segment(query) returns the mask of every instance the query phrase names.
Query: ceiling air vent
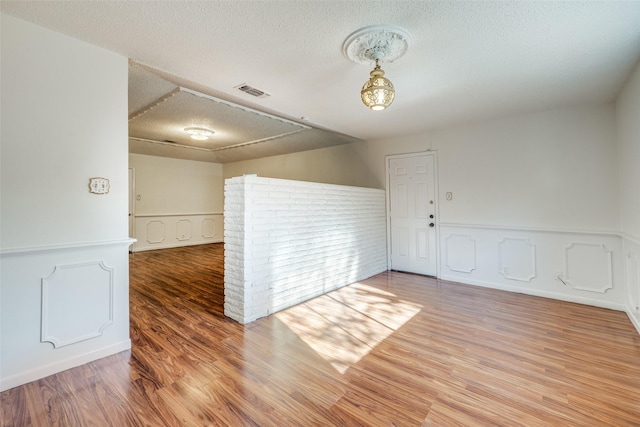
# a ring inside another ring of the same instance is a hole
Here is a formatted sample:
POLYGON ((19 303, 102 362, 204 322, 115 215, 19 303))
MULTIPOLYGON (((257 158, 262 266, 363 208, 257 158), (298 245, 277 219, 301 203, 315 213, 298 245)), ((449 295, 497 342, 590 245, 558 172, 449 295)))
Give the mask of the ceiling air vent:
POLYGON ((235 87, 241 91, 253 96, 261 98, 265 98, 270 96, 270 95, 259 89, 258 89, 246 84, 242 84, 238 86, 235 87))

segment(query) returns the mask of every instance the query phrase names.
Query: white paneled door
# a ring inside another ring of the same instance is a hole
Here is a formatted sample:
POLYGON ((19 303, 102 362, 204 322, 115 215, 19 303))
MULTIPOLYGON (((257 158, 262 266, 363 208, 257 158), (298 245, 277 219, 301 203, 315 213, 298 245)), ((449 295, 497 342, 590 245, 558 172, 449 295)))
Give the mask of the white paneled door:
POLYGON ((389 209, 391 269, 433 276, 437 275, 436 246, 436 201, 434 159, 434 154, 423 154, 404 157, 394 157, 388 159, 389 187, 389 209))

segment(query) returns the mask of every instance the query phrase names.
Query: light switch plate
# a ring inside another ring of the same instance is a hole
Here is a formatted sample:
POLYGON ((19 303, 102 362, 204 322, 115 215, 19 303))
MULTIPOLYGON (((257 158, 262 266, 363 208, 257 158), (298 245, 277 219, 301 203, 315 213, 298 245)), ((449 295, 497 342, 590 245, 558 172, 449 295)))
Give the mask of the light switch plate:
POLYGON ((89 189, 90 193, 99 194, 108 194, 110 189, 110 184, 109 179, 100 177, 92 177, 89 181, 89 189))

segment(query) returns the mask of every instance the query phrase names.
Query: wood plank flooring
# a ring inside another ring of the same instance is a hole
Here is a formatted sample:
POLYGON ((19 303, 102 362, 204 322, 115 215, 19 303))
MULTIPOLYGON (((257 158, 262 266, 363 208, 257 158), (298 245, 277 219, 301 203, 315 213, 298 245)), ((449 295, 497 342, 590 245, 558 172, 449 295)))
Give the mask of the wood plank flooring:
POLYGON ((130 254, 130 292, 132 349, 1 393, 2 426, 454 426, 640 426, 640 337, 624 313, 598 308, 435 280, 415 275, 387 272, 244 326, 223 316, 223 245, 217 244, 130 254))

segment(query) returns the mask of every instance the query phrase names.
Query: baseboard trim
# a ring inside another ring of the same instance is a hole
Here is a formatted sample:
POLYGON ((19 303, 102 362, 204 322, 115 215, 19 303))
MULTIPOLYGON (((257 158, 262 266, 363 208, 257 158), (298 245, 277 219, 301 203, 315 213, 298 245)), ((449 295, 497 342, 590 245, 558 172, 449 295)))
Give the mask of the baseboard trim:
POLYGON ((225 242, 221 239, 215 239, 217 240, 195 242, 191 242, 166 244, 160 244, 152 246, 134 247, 132 252, 139 252, 155 250, 162 249, 166 249, 182 247, 191 246, 201 245, 208 244, 221 243, 225 242))
POLYGON ((632 312, 632 311, 628 306, 626 312, 626 313, 629 318, 631 322, 634 326, 639 334, 640 334, 640 318, 635 316, 632 312))
POLYGON ((131 349, 131 339, 127 340, 99 349, 56 362, 48 365, 38 367, 29 371, 23 372, 0 379, 0 392, 61 372, 90 362, 105 357, 127 350, 131 349))
POLYGON ((438 279, 465 284, 518 293, 552 299, 563 301, 576 303, 604 308, 620 311, 627 312, 627 308, 622 304, 611 302, 579 297, 544 291, 539 291, 532 289, 516 287, 489 282, 465 279, 457 276, 451 276, 443 275, 438 279))
POLYGON ((160 217, 174 217, 197 216, 222 216, 224 212, 204 212, 202 213, 179 213, 157 214, 137 214, 133 216, 136 218, 160 217))

